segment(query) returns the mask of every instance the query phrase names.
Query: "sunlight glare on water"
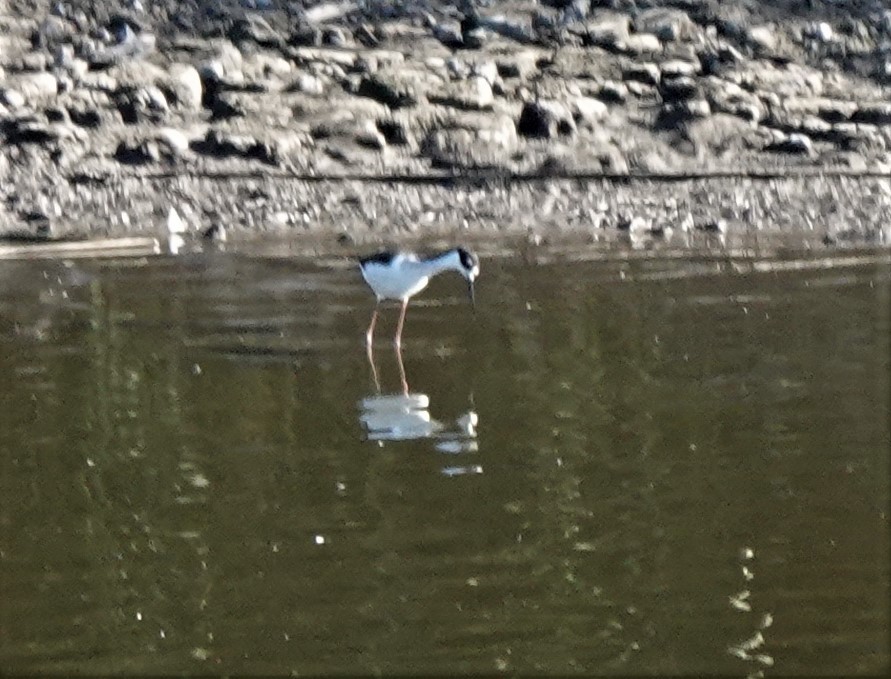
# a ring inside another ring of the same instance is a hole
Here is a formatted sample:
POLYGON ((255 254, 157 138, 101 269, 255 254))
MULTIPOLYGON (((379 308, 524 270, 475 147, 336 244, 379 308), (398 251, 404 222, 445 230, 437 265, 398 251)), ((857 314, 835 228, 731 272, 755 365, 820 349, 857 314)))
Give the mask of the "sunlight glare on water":
POLYGON ((889 664, 889 259, 886 251, 784 258, 569 256, 545 251, 533 258, 484 256, 474 315, 459 277, 437 279, 409 308, 401 357, 387 341, 399 311, 385 309, 370 362, 362 341, 374 301, 354 268, 337 259, 271 258, 249 253, 210 253, 168 257, 0 262, 0 461, 0 595, 4 601, 0 653, 3 669, 13 672, 361 673, 714 674, 876 674, 889 664))

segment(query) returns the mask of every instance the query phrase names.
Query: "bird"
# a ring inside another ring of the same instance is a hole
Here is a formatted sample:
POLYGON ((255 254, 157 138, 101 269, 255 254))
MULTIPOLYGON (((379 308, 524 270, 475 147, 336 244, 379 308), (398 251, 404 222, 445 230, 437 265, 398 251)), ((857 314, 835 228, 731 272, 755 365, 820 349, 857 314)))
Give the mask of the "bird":
POLYGON ((384 251, 359 259, 359 266, 364 279, 376 297, 376 304, 366 334, 366 344, 370 351, 380 303, 388 298, 402 302, 401 311, 394 339, 395 346, 400 349, 403 326, 409 299, 428 286, 430 278, 446 271, 457 271, 468 281, 468 288, 471 304, 475 307, 474 281, 479 275, 479 257, 462 247, 455 247, 429 257, 421 257, 414 253, 397 251, 384 251))

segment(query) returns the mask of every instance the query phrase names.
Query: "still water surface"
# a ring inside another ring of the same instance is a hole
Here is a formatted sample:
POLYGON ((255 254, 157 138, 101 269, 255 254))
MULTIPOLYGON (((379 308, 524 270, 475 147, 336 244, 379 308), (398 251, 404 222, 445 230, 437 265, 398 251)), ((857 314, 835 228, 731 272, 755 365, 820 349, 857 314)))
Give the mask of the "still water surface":
POLYGON ((469 310, 460 278, 438 278, 408 311, 402 366, 387 339, 397 315, 390 310, 378 324, 379 342, 370 365, 361 342, 373 303, 357 272, 342 260, 213 253, 143 259, 0 262, 0 668, 15 672, 364 673, 833 674, 878 673, 889 666, 889 259, 886 251, 819 261, 804 255, 775 259, 590 257, 484 258, 475 317, 469 310))

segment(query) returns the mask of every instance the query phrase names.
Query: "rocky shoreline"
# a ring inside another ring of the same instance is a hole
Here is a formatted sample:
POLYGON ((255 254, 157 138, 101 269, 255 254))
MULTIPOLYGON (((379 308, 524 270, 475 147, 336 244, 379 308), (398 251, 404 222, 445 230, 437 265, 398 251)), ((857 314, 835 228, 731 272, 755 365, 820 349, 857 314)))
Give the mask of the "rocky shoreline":
POLYGON ((319 235, 352 242, 511 234, 609 239, 696 244, 696 234, 778 234, 829 245, 891 243, 891 7, 881 0, 722 1, 712 0, 461 0, 454 2, 376 0, 328 2, 127 0, 117 2, 0 0, 0 240, 48 240, 166 233, 172 207, 188 233, 244 238, 319 235))

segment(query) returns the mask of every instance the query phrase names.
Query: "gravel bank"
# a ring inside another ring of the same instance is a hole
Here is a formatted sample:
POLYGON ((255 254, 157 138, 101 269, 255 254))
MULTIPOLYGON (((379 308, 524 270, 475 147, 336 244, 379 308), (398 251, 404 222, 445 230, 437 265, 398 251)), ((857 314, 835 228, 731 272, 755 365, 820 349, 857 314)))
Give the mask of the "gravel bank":
POLYGON ((75 238, 165 233, 171 206, 195 235, 222 226, 231 237, 322 235, 357 242, 527 233, 532 239, 575 236, 590 242, 618 238, 697 245, 696 234, 778 234, 824 245, 891 243, 891 10, 885 2, 660 0, 632 2, 613 0, 330 2, 128 0, 120 3, 0 0, 0 237, 7 240, 75 238))

